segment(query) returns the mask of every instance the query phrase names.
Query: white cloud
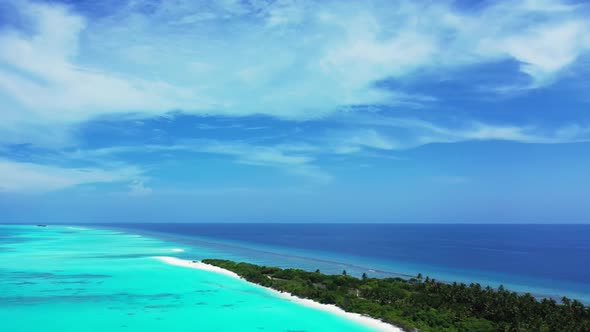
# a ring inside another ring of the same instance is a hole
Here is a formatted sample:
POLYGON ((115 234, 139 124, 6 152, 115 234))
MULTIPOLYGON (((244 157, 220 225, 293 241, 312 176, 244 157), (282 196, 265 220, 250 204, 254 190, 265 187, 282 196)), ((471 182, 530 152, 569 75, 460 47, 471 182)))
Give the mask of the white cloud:
POLYGON ((176 147, 189 151, 200 153, 208 153, 233 156, 237 162, 244 164, 279 168, 287 172, 298 176, 302 176, 323 183, 331 181, 332 177, 313 164, 316 159, 307 154, 303 154, 295 145, 293 150, 290 145, 264 146, 247 144, 242 142, 203 140, 189 141, 176 147))
POLYGON ((338 154, 350 154, 359 152, 366 148, 382 150, 393 150, 398 148, 397 144, 389 137, 383 135, 374 129, 361 129, 359 130, 354 130, 338 132, 334 132, 328 135, 330 143, 332 146, 331 150, 338 154))
MULTIPOLYGON (((348 132, 347 136, 357 139, 364 136, 366 142, 376 144, 365 144, 365 146, 384 150, 401 150, 413 148, 427 144, 436 143, 452 143, 470 141, 482 141, 499 140, 523 143, 552 144, 586 142, 590 142, 590 126, 584 126, 577 124, 562 126, 550 129, 531 126, 525 126, 494 124, 485 123, 474 121, 468 121, 458 124, 445 126, 418 119, 408 118, 398 118, 378 116, 360 116, 356 115, 345 120, 359 126, 373 128, 368 131, 364 129, 357 129, 356 134, 348 132), (367 137, 367 132, 372 133, 367 137)), ((339 135, 330 135, 330 141, 347 146, 339 135)), ((358 152, 361 145, 357 145, 357 149, 350 149, 350 152, 358 152)))
POLYGON ((129 195, 132 196, 144 196, 149 195, 154 191, 150 188, 144 185, 144 181, 140 180, 133 180, 129 185, 129 195))
POLYGON ((590 44, 582 38, 590 32, 588 24, 583 21, 572 21, 563 23, 544 26, 534 28, 517 35, 509 36, 504 39, 492 41, 493 45, 488 48, 496 48, 501 52, 505 52, 522 63, 521 71, 529 75, 533 80, 531 87, 539 87, 550 83, 561 70, 574 63, 580 55, 590 49, 590 44))
POLYGON ((31 36, 18 31, 8 30, 0 32, 0 61, 3 65, 0 69, 0 89, 19 102, 25 109, 4 109, 2 113, 13 112, 22 113, 21 119, 30 120, 32 116, 41 122, 73 122, 85 120, 92 116, 117 112, 150 112, 161 113, 176 108, 187 108, 192 101, 204 102, 189 89, 178 87, 163 81, 146 80, 141 78, 127 77, 87 66, 78 65, 75 60, 83 56, 80 52, 79 39, 87 24, 86 20, 62 6, 25 2, 19 2, 20 12, 16 15, 23 15, 32 22, 34 31, 31 36))
MULTIPOLYGON (((169 152, 183 152, 227 156, 236 164, 275 168, 292 175, 303 177, 315 183, 328 183, 334 178, 321 166, 327 157, 353 155, 375 158, 390 158, 392 152, 410 149, 428 144, 499 140, 523 143, 537 143, 548 144, 590 142, 590 126, 572 125, 548 129, 529 126, 502 125, 471 122, 445 126, 414 118, 396 118, 371 115, 353 115, 342 119, 341 125, 354 123, 355 129, 331 129, 316 135, 294 139, 281 139, 273 144, 259 145, 237 140, 199 139, 178 141, 169 145, 134 145, 85 150, 64 151, 59 158, 65 161, 102 163, 102 168, 67 168, 28 163, 0 160, 0 189, 6 191, 50 191, 90 183, 127 182, 129 190, 128 194, 134 196, 144 196, 152 193, 152 188, 145 185, 145 178, 140 170, 115 163, 105 164, 107 160, 121 160, 127 154, 169 152)), ((458 183, 464 180, 450 177, 438 180, 458 183)))
POLYGON ((129 181, 140 176, 142 171, 132 167, 128 167, 110 170, 94 168, 68 168, 0 159, 0 191, 11 192, 47 192, 85 184, 100 183, 112 183, 129 181))
POLYGON ((181 150, 202 153, 208 153, 228 155, 236 157, 239 162, 247 164, 270 166, 281 166, 279 165, 292 166, 304 165, 314 160, 304 155, 288 154, 290 151, 288 147, 282 149, 277 147, 271 146, 254 145, 238 141, 208 140, 194 140, 184 141, 179 144, 168 146, 148 146, 148 149, 161 150, 181 150))
MULTIPOLYGON (((322 68, 330 74, 340 76, 345 79, 345 84, 353 84, 355 89, 366 87, 369 82, 388 76, 401 76, 431 63, 436 53, 440 52, 437 35, 424 33, 421 27, 417 27, 409 22, 410 18, 404 18, 391 34, 384 30, 385 25, 372 14, 360 14, 352 19, 333 24, 341 24, 345 32, 345 39, 335 44, 320 61, 322 68)), ((334 16, 333 21, 342 19, 334 16)))
POLYGON ((307 178, 320 183, 325 183, 331 181, 332 177, 313 163, 317 160, 311 154, 317 151, 317 147, 303 144, 256 145, 241 141, 204 139, 197 139, 183 141, 169 145, 120 146, 90 150, 79 150, 66 154, 67 158, 91 161, 101 160, 125 153, 136 152, 148 153, 165 151, 178 152, 188 152, 202 154, 212 154, 232 157, 235 163, 248 165, 277 168, 289 174, 307 178))
POLYGON ((493 2, 489 6, 473 11, 458 10, 449 2, 384 1, 362 2, 308 2, 280 1, 269 4, 263 2, 247 4, 239 1, 198 2, 188 1, 162 2, 153 6, 151 11, 140 11, 143 1, 138 0, 109 15, 88 19, 62 5, 13 0, 18 12, 13 14, 32 24, 29 32, 6 29, 0 31, 0 120, 1 142, 22 143, 40 140, 34 128, 48 127, 47 132, 103 115, 136 112, 146 116, 161 115, 172 110, 203 114, 245 115, 264 114, 290 119, 304 119, 322 117, 348 105, 380 103, 410 105, 424 103, 424 96, 412 96, 399 91, 386 91, 372 87, 375 81, 390 77, 405 79, 422 70, 446 71, 466 65, 513 59, 521 63, 521 71, 531 77, 532 83, 519 89, 540 88, 558 79, 563 71, 573 65, 590 50, 590 24, 586 18, 589 8, 560 1, 539 0, 493 2))

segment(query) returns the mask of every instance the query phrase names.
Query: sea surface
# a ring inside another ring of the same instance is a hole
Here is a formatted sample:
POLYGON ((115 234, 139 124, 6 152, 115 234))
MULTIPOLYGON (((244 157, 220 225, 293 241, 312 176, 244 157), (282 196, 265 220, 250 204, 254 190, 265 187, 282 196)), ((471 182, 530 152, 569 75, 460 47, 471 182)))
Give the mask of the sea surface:
POLYGON ((295 267, 311 270, 319 269, 326 273, 340 273, 345 270, 350 274, 359 276, 363 273, 376 277, 415 276, 419 273, 442 281, 471 283, 476 282, 494 287, 501 285, 518 292, 529 292, 538 297, 550 297, 558 300, 565 296, 590 304, 590 225, 547 225, 383 224, 127 224, 118 226, 128 230, 170 239, 185 244, 188 250, 183 254, 185 258, 222 258, 283 267, 295 267))
POLYGON ((558 299, 565 295, 590 305, 590 225, 418 225, 384 224, 105 224, 99 225, 70 226, 0 225, 0 317, 1 331, 19 332, 114 331, 142 332, 163 331, 371 331, 368 327, 333 314, 303 306, 280 297, 269 291, 241 280, 210 272, 169 265, 153 258, 157 256, 172 256, 184 259, 222 258, 283 267, 293 267, 330 273, 367 274, 374 277, 411 277, 419 273, 444 281, 475 282, 496 287, 503 283, 508 289, 558 299))
POLYGON ((370 331, 369 328, 331 313, 307 307, 285 299, 261 287, 222 274, 166 264, 152 257, 156 256, 179 256, 217 257, 221 253, 214 246, 210 249, 199 245, 192 247, 185 245, 190 254, 181 252, 181 243, 162 238, 158 238, 112 229, 69 226, 12 226, 0 225, 0 331, 7 332, 90 332, 119 331, 134 332, 263 331, 350 331, 355 332, 370 331))

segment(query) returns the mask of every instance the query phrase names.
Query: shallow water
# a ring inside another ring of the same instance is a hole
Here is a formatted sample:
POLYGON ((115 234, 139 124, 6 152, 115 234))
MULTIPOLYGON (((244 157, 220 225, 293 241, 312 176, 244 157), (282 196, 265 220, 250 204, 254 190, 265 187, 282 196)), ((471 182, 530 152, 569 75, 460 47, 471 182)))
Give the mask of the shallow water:
MULTIPOLYGON (((172 331, 353 331, 371 331, 367 327, 330 313, 306 307, 284 299, 267 290, 237 279, 215 273, 165 264, 151 257, 187 255, 178 251, 178 243, 111 230, 61 226, 40 227, 0 225, 0 319, 2 330, 12 332, 51 331, 125 331, 129 332, 172 331)), ((199 257, 215 257, 216 251, 200 247, 199 257)))

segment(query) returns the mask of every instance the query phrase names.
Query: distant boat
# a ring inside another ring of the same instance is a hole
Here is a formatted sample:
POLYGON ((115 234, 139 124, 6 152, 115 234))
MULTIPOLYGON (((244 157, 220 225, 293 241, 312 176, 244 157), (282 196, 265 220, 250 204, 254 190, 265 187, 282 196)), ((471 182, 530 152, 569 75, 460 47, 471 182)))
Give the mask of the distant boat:
POLYGON ((37 227, 47 227, 47 225, 43 224, 38 224, 37 227))

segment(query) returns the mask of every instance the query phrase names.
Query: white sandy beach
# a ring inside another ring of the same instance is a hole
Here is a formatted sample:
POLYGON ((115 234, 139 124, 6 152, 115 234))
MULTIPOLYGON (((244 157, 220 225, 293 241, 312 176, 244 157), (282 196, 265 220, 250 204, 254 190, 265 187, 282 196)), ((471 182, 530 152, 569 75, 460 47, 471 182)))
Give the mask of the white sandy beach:
MULTIPOLYGON (((300 298, 289 293, 277 291, 273 289, 254 284, 254 285, 265 288, 282 297, 296 303, 320 310, 326 311, 359 323, 379 331, 390 332, 403 332, 402 329, 377 319, 366 316, 356 313, 347 312, 340 308, 334 305, 319 303, 309 299, 300 298)), ((233 272, 219 267, 203 263, 199 261, 192 261, 166 256, 156 256, 154 258, 168 264, 185 267, 209 271, 226 275, 232 277, 242 279, 240 276, 233 272)))
POLYGON ((215 266, 208 264, 203 263, 199 261, 192 261, 181 259, 175 257, 163 256, 155 256, 154 258, 171 265, 181 266, 191 268, 199 269, 222 274, 237 278, 241 278, 237 274, 231 271, 215 266))

